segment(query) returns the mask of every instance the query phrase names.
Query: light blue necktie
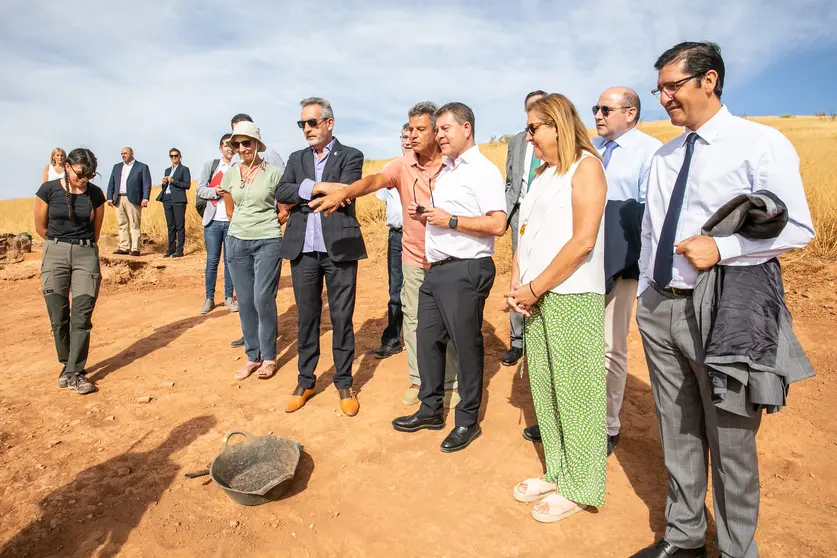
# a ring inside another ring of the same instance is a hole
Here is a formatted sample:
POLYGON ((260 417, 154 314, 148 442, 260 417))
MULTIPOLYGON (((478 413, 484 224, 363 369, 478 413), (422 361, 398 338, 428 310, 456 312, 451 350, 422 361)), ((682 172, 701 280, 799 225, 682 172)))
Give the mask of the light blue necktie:
POLYGON ((611 140, 611 141, 606 142, 605 146, 605 150, 603 154, 603 165, 606 170, 611 160, 613 152, 618 145, 616 142, 611 140))

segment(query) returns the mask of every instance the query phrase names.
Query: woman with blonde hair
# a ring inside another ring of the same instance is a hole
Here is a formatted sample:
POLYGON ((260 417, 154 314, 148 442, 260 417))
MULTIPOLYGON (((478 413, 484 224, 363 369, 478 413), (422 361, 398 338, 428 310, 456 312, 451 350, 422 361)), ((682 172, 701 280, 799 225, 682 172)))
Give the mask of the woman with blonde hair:
POLYGON ((520 502, 541 501, 531 510, 534 520, 554 523, 588 507, 604 504, 606 469, 606 384, 604 336, 605 294, 603 224, 607 185, 602 163, 573 104, 561 94, 551 94, 536 101, 528 110, 526 139, 533 144, 535 156, 543 162, 520 208, 519 244, 513 259, 512 280, 506 303, 511 310, 525 315, 524 342, 533 400, 544 447, 546 474, 517 483, 512 494, 520 502))
POLYGON ((65 172, 64 168, 66 160, 66 153, 61 147, 56 147, 51 151, 50 160, 50 164, 44 168, 42 182, 46 182, 56 180, 65 177, 65 172))

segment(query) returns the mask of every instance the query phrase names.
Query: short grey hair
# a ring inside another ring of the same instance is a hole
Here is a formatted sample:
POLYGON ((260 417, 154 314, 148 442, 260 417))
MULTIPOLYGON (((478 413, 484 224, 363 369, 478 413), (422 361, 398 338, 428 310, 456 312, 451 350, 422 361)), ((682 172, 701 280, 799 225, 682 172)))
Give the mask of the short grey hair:
POLYGON ((322 118, 333 119, 334 117, 333 111, 331 105, 329 101, 323 98, 319 97, 310 97, 304 99, 300 102, 300 106, 303 108, 310 105, 317 105, 321 107, 322 118))
POLYGON ((407 131, 411 128, 410 127, 409 121, 402 126, 402 133, 403 131, 407 131))
POLYGON ((415 116, 428 115, 430 119, 432 129, 436 130, 436 113, 438 110, 438 106, 434 103, 430 101, 425 101, 415 104, 408 112, 408 118, 411 118, 415 116))

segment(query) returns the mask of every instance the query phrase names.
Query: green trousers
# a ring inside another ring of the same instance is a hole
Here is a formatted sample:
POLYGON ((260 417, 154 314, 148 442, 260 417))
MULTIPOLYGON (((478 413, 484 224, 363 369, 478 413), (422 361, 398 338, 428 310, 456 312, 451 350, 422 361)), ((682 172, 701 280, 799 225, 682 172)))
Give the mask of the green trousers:
POLYGON ((92 327, 91 319, 98 295, 101 279, 98 251, 97 245, 77 245, 47 240, 44 244, 40 274, 43 294, 50 320, 56 349, 59 361, 63 366, 62 374, 84 373, 89 350, 90 334, 92 327), (72 295, 72 307, 70 303, 70 295, 72 295))
POLYGON ((533 307, 531 316, 525 319, 524 340, 532 396, 543 443, 546 465, 544 480, 557 483, 558 493, 574 502, 598 507, 604 503, 606 476, 606 378, 604 344, 604 295, 590 293, 563 295, 549 292, 533 307))

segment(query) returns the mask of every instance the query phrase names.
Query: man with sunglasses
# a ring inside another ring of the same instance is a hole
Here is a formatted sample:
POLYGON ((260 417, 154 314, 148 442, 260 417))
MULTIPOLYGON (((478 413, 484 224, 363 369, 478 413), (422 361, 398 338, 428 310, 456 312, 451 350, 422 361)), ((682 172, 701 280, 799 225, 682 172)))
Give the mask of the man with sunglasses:
POLYGON ((352 365, 355 345, 352 320, 355 302, 358 260, 366 258, 366 251, 354 205, 349 204, 329 215, 316 214, 307 204, 313 199, 329 193, 359 179, 362 175, 363 155, 359 150, 342 144, 333 136, 334 116, 330 103, 323 98, 311 97, 301 101, 301 119, 297 123, 310 147, 292 153, 276 191, 275 198, 279 204, 293 204, 280 251, 281 258, 291 261, 292 282, 298 313, 298 384, 286 407, 286 412, 298 411, 315 392, 315 372, 320 352, 320 323, 323 281, 326 285, 333 336, 334 384, 338 391, 342 413, 351 417, 358 413, 359 404, 352 388, 352 365))
POLYGON ((177 148, 171 148, 169 155, 172 165, 166 169, 162 182, 161 192, 156 199, 163 203, 168 232, 168 245, 164 258, 172 257, 177 258, 182 257, 185 243, 185 217, 187 200, 185 191, 191 188, 191 176, 189 168, 181 164, 182 154, 177 148))
MULTIPOLYGON (((646 187, 652 157, 663 143, 635 128, 640 120, 641 104, 637 92, 625 87, 610 87, 603 92, 592 109, 598 134, 592 142, 602 156, 608 183, 608 200, 612 207, 632 203, 637 216, 633 223, 621 217, 625 212, 610 212, 605 215, 614 215, 620 219, 620 227, 631 227, 624 236, 628 238, 638 238, 641 227, 641 216, 639 206, 626 200, 634 200, 639 204, 644 204, 646 187)), ((635 263, 618 271, 605 298, 605 346, 607 377, 607 455, 611 454, 619 441, 621 424, 619 418, 624 396, 627 374, 627 341, 631 316, 636 297, 639 266, 635 263)), ((624 247, 614 241, 611 249, 624 253, 624 247)), ((605 243, 606 261, 609 250, 606 231, 605 243)))
MULTIPOLYGON (((312 200, 309 205, 318 212, 332 213, 346 201, 387 188, 397 188, 401 200, 403 225, 401 266, 403 278, 401 297, 403 316, 403 337, 408 359, 409 386, 402 396, 401 401, 406 407, 419 403, 419 393, 421 385, 417 355, 417 337, 419 290, 430 267, 425 251, 425 239, 426 229, 424 221, 410 218, 408 207, 411 203, 420 206, 423 210, 433 208, 432 191, 435 181, 444 167, 444 159, 436 138, 436 112, 438 108, 435 103, 425 101, 416 104, 408 111, 411 151, 389 162, 379 173, 365 177, 345 188, 337 190, 327 196, 312 200)), ((453 343, 447 343, 444 405, 448 408, 457 405, 460 399, 456 389, 456 351, 453 343)))
MULTIPOLYGON (((665 537, 636 554, 633 558, 705 557, 707 471, 711 465, 716 543, 722 557, 753 558, 759 555, 754 538, 759 510, 759 480, 756 438, 764 408, 750 400, 750 386, 729 378, 729 398, 741 403, 729 409, 716 398, 716 387, 707 365, 693 295, 700 272, 717 266, 740 275, 746 266, 763 266, 791 249, 805 247, 815 235, 799 169, 799 158, 791 143, 775 129, 734 116, 720 101, 726 72, 720 49, 715 43, 679 43, 661 55, 655 64, 658 75, 655 92, 674 125, 685 127, 685 132, 659 149, 651 161, 642 234, 637 322, 642 338, 657 415, 665 464, 669 478, 665 537), (757 239, 734 234, 723 237, 702 235, 702 227, 715 212, 739 194, 750 194, 762 190, 781 200, 786 207, 788 220, 778 237, 757 239)), ((749 332, 737 331, 738 341, 749 332)), ((767 290, 756 283, 752 289, 767 290)), ((749 366, 739 360, 745 373, 749 366)), ((785 393, 774 396, 783 402, 785 393)))
POLYGON ((148 206, 152 184, 150 169, 146 164, 136 160, 132 147, 124 147, 121 152, 122 162, 115 165, 110 176, 107 189, 107 205, 116 208, 116 216, 118 227, 118 248, 114 253, 120 255, 140 256, 141 216, 142 209, 148 206))

